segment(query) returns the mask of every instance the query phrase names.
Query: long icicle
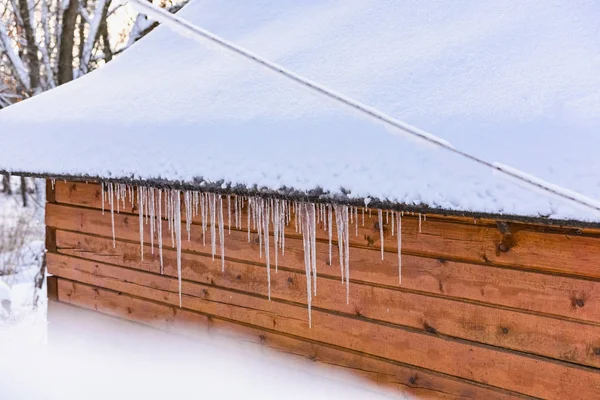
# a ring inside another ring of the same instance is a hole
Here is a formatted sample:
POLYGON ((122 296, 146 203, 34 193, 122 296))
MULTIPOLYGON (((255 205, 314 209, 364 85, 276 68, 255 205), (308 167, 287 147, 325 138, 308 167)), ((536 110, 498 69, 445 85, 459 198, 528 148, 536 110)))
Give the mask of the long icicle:
POLYGON ((158 189, 158 217, 157 221, 158 235, 159 255, 160 261, 160 271, 161 275, 164 274, 163 250, 162 225, 163 227, 162 214, 162 189, 158 189))
POLYGON ((263 230, 266 261, 267 276, 268 284, 268 296, 269 302, 271 299, 271 285, 270 266, 269 231, 269 204, 268 200, 261 199, 261 208, 263 213, 262 220, 264 225, 263 230))
MULTIPOLYGON (((105 184, 102 180, 101 185, 101 189, 102 207, 102 215, 106 214, 105 213, 105 184)), ((52 190, 54 190, 54 179, 52 179, 52 190)))
POLYGON ((312 270, 313 274, 313 282, 314 296, 318 295, 317 294, 317 276, 316 253, 316 224, 317 226, 316 217, 316 208, 314 203, 311 203, 311 207, 310 209, 311 213, 310 217, 311 241, 312 270))
POLYGON ((398 267, 399 285, 403 284, 402 283, 402 256, 401 252, 402 244, 402 230, 401 226, 402 222, 402 214, 400 211, 396 212, 397 218, 397 237, 398 245, 397 243, 398 249, 398 267))
POLYGON ((349 247, 350 249, 349 242, 349 235, 348 212, 348 208, 346 205, 344 208, 344 216, 343 220, 344 224, 345 244, 344 242, 345 248, 345 270, 346 286, 346 290, 347 304, 349 304, 349 274, 349 247))
POLYGON ((224 232, 223 207, 223 202, 222 197, 220 194, 218 198, 219 200, 219 237, 221 257, 222 267, 222 272, 226 271, 225 270, 225 255, 224 236, 224 232))
POLYGON ((215 257, 216 251, 216 196, 213 192, 210 197, 209 207, 210 209, 210 214, 211 236, 211 241, 212 257, 213 262, 215 257))
POLYGON ((309 319, 309 327, 312 327, 312 321, 311 308, 312 302, 311 279, 311 267, 310 246, 309 231, 307 222, 308 218, 308 212, 305 206, 305 216, 301 216, 299 212, 296 211, 295 217, 296 221, 303 225, 305 225, 302 230, 303 243, 304 247, 304 254, 305 268, 307 291, 308 317, 309 319))
POLYGON ((273 211, 272 209, 273 220, 274 242, 275 266, 275 272, 278 273, 278 252, 279 238, 280 230, 279 232, 280 224, 280 214, 279 199, 275 199, 275 201, 272 201, 273 211))
POLYGON ((108 189, 109 195, 109 202, 111 210, 111 218, 112 232, 113 248, 116 248, 115 231, 114 210, 114 185, 113 183, 109 183, 108 189))
POLYGON ((149 203, 150 223, 150 227, 151 249, 151 254, 154 255, 154 250, 155 242, 154 244, 155 220, 155 198, 154 200, 155 194, 155 189, 153 188, 149 188, 149 203))
POLYGON ((344 283, 344 265, 345 267, 344 258, 344 243, 343 226, 342 217, 341 206, 335 205, 334 208, 335 212, 336 224, 338 236, 338 246, 340 267, 340 271, 342 284, 344 283))
POLYGON ((182 307, 182 279, 181 256, 182 245, 181 234, 181 221, 180 194, 179 190, 173 190, 172 195, 174 203, 174 217, 175 233, 177 245, 176 247, 177 257, 177 264, 178 284, 179 302, 179 306, 182 307))
POLYGON ((141 259, 143 262, 144 258, 144 251, 143 247, 144 243, 144 235, 143 212, 143 198, 141 194, 141 187, 137 186, 138 208, 139 229, 140 235, 140 243, 141 259))
POLYGON ((332 259, 332 227, 333 223, 332 222, 333 215, 332 211, 332 207, 329 203, 327 206, 327 214, 328 212, 327 221, 328 225, 327 226, 329 242, 329 266, 332 266, 333 262, 332 259))

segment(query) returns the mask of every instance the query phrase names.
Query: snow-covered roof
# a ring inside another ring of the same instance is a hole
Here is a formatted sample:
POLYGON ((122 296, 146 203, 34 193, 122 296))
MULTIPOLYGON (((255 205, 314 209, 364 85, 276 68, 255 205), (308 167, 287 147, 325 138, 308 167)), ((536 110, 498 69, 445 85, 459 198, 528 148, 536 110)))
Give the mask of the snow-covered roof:
MULTIPOLYGON (((303 191, 320 188, 333 195, 342 194, 358 200, 365 197, 450 210, 600 222, 600 216, 518 186, 469 161, 392 134, 387 129, 218 48, 187 39, 161 26, 112 62, 89 75, 0 112, 0 169, 57 175, 85 175, 112 178, 162 179, 189 182, 199 179, 276 190, 282 187, 303 191)), ((178 15, 289 69, 449 141, 453 145, 490 161, 506 164, 596 199, 600 199, 600 86, 600 3, 595 1, 557 0, 551 2, 395 1, 249 1, 193 0, 178 15)))

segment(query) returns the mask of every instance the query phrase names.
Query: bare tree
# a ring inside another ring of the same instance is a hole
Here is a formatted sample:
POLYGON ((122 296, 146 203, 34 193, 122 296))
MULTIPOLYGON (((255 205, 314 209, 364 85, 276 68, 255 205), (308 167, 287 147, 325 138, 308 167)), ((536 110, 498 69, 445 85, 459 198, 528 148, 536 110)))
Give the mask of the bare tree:
MULTIPOLYGON (((0 109, 16 102, 75 79, 109 61, 155 26, 141 16, 137 17, 129 7, 112 0, 6 0, 0 3, 0 109)), ((174 12, 180 8, 188 0, 154 0, 157 4, 174 12)))

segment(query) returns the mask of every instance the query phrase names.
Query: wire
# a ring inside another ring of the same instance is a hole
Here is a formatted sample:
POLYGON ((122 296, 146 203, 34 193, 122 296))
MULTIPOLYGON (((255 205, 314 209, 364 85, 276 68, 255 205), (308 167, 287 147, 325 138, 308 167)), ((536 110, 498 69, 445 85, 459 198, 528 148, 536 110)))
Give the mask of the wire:
POLYGON ((399 133, 408 134, 416 138, 444 149, 452 153, 481 165, 503 175, 513 179, 526 187, 552 194, 560 198, 596 211, 600 213, 600 202, 581 194, 548 182, 514 168, 497 163, 493 163, 453 147, 450 143, 432 134, 394 118, 380 111, 334 91, 318 83, 303 77, 284 67, 259 56, 200 27, 194 25, 186 20, 168 12, 153 4, 144 0, 128 0, 138 11, 157 21, 166 25, 179 34, 194 39, 207 40, 237 55, 247 59, 281 76, 351 109, 368 116, 386 125, 391 127, 399 133))

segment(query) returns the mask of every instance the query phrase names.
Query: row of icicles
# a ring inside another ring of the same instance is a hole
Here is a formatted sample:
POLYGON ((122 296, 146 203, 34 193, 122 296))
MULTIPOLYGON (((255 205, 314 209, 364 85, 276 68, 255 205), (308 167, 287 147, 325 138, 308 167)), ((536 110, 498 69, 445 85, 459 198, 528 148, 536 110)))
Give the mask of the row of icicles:
MULTIPOLYGON (((251 242, 251 230, 258 233, 260 258, 265 257, 269 300, 271 299, 271 241, 272 237, 275 272, 278 271, 278 254, 285 255, 285 231, 293 219, 295 232, 301 233, 303 239, 309 325, 312 325, 311 314, 312 296, 317 296, 316 232, 321 226, 328 235, 329 243, 329 265, 332 266, 333 236, 333 221, 335 221, 342 283, 346 285, 346 299, 349 304, 350 263, 349 258, 350 233, 353 229, 358 237, 359 218, 365 225, 365 212, 371 217, 371 211, 368 206, 362 207, 286 200, 253 196, 223 195, 208 192, 174 189, 163 189, 146 186, 136 186, 102 181, 102 212, 105 213, 105 201, 110 206, 113 246, 116 246, 115 236, 114 213, 125 207, 127 197, 132 207, 138 200, 141 259, 144 259, 144 225, 149 225, 152 255, 157 245, 160 262, 160 273, 164 274, 163 255, 163 227, 161 222, 166 218, 172 246, 177 252, 177 268, 180 308, 182 304, 182 285, 181 262, 182 240, 182 194, 187 236, 189 242, 193 217, 199 216, 201 220, 202 240, 205 247, 207 233, 210 229, 210 243, 213 261, 217 252, 217 239, 220 249, 222 272, 225 268, 225 229, 231 232, 232 224, 237 231, 242 229, 242 209, 247 208, 247 220, 248 242, 251 242), (227 224, 224 223, 226 209, 227 224)), ((391 222, 392 235, 397 237, 398 274, 400 285, 402 262, 401 249, 402 211, 385 211, 386 224, 391 222)), ((377 209, 382 261, 384 258, 384 212, 377 209)), ((422 218, 419 212, 418 227, 421 232, 422 218)))

